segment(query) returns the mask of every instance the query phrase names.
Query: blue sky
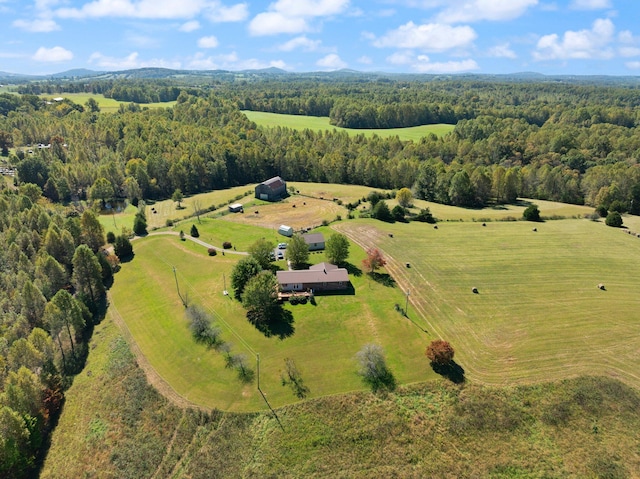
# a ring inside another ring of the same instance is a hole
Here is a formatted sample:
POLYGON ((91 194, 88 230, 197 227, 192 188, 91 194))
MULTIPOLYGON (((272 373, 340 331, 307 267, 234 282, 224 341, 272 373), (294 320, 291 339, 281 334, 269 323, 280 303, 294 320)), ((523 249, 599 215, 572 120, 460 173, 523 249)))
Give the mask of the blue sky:
POLYGON ((235 70, 276 67, 294 72, 325 71, 347 68, 363 71, 422 73, 506 73, 533 71, 548 74, 573 74, 640 75, 640 2, 628 0, 288 0, 237 2, 232 0, 0 0, 0 72, 46 74, 77 68, 107 71, 154 66, 179 69, 216 69, 235 70))

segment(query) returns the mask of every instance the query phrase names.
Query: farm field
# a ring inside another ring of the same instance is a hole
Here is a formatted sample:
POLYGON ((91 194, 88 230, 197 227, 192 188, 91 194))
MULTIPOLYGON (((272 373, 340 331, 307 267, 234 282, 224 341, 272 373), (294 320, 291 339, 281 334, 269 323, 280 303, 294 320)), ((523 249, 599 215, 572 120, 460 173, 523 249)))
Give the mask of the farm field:
POLYGON ((474 383, 499 385, 561 379, 584 374, 603 374, 618 378, 636 387, 640 387, 640 377, 636 366, 640 358, 640 325, 636 318, 640 304, 637 292, 640 282, 640 239, 598 222, 573 219, 541 223, 513 222, 471 223, 440 223, 435 230, 432 225, 406 224, 384 224, 358 220, 338 223, 335 227, 363 247, 378 246, 387 254, 387 268, 402 290, 410 290, 409 316, 418 316, 430 334, 450 341, 456 349, 456 357, 474 383), (597 289, 601 282, 607 290, 597 289), (471 293, 475 286, 480 294, 471 293))
POLYGON ((402 140, 410 140, 417 141, 421 138, 431 133, 441 137, 454 129, 455 125, 442 124, 428 125, 413 127, 389 129, 351 129, 338 127, 334 126, 329 123, 329 117, 315 117, 299 115, 291 115, 252 111, 243 110, 242 112, 252 121, 261 126, 270 127, 280 126, 298 130, 310 129, 311 130, 331 130, 344 131, 352 135, 363 134, 368 137, 375 135, 382 137, 397 136, 402 140))
MULTIPOLYGON (((131 103, 116 100, 111 98, 107 98, 100 94, 76 93, 63 93, 61 94, 52 94, 40 95, 41 97, 46 98, 60 97, 67 98, 77 104, 83 105, 87 102, 89 98, 94 98, 98 104, 102 112, 108 113, 116 112, 119 108, 121 104, 126 104, 131 103)), ((176 102, 172 102, 139 104, 141 108, 169 108, 174 106, 176 102)))

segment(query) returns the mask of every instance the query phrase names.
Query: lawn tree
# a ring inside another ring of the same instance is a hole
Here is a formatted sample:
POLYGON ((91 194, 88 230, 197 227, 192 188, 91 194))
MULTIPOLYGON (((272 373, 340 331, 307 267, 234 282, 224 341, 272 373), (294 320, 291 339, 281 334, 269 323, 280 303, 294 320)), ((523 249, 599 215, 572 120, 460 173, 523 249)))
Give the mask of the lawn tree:
POLYGON ((406 211, 401 205, 395 205, 391 211, 391 215, 394 221, 398 221, 402 222, 405 221, 405 217, 406 211))
POLYGON ((308 262, 309 256, 309 248, 303 237, 297 234, 292 237, 287 246, 286 255, 287 260, 290 261, 293 268, 298 269, 304 266, 308 262))
POLYGON ((101 299, 105 292, 101 277, 101 267, 98 260, 92 251, 85 245, 79 245, 76 249, 73 259, 73 270, 72 281, 78 293, 89 300, 91 308, 95 308, 99 299, 101 299))
POLYGON ((147 233, 147 221, 145 211, 145 203, 140 201, 139 205, 138 210, 134 218, 133 229, 134 233, 139 236, 146 235, 147 233))
POLYGON ((198 223, 201 223, 200 214, 201 216, 202 210, 202 204, 201 200, 197 197, 192 198, 192 204, 194 211, 194 213, 197 219, 198 223))
POLYGON ((250 319, 256 324, 263 324, 268 323, 270 318, 278 305, 277 298, 277 282, 275 276, 269 271, 262 271, 251 278, 247 283, 242 296, 242 302, 243 306, 248 312, 250 319))
POLYGON ((124 235, 120 235, 115 238, 114 244, 114 253, 121 259, 127 259, 133 257, 133 249, 131 241, 124 235))
POLYGON ((194 223, 191 227, 190 232, 190 236, 197 238, 199 237, 199 232, 195 224, 194 223))
POLYGON ((275 244, 274 243, 263 238, 256 240, 249 248, 248 251, 251 257, 255 259, 260 265, 262 269, 269 269, 271 262, 271 256, 275 248, 275 244))
POLYGON ((425 353, 433 365, 446 366, 450 365, 453 360, 454 354, 454 350, 449 342, 439 339, 431 341, 425 353))
POLYGON ((381 251, 377 248, 370 248, 366 252, 367 256, 362 263, 364 268, 371 274, 380 268, 386 266, 386 261, 383 256, 381 251))
POLYGON ((190 323, 189 327, 193 336, 196 341, 201 342, 209 346, 218 346, 221 342, 221 329, 213 325, 211 318, 205 309, 197 305, 191 305, 186 308, 186 316, 190 323))
POLYGON ((326 242, 325 249, 325 255, 330 263, 337 265, 343 265, 349 256, 349 242, 346 236, 340 233, 333 233, 326 242))
POLYGON ((90 210, 85 210, 82 215, 81 220, 81 241, 88 246, 92 252, 97 252, 105 243, 105 236, 103 227, 94 213, 90 210))
POLYGON ((394 389, 395 385, 395 380, 386 363, 384 352, 381 346, 374 344, 365 344, 362 348, 355 356, 359 364, 359 368, 358 372, 366 383, 375 391, 382 389, 394 389))
POLYGON ((621 227, 623 224, 623 220, 620 214, 621 213, 619 213, 615 211, 611 211, 607 216, 605 220, 605 224, 608 226, 615 227, 621 227))
POLYGON ((231 285, 234 291, 234 295, 236 299, 241 300, 246 286, 250 279, 258 274, 262 269, 260 263, 253 257, 249 256, 237 262, 232 271, 231 278, 231 285))
POLYGON ((412 205, 413 195, 410 189, 405 187, 399 190, 396 195, 396 200, 400 206, 404 208, 408 208, 412 205))
POLYGON ((184 197, 181 189, 177 188, 173 193, 171 198, 173 202, 177 203, 177 209, 181 209, 182 208, 181 203, 183 201, 184 197))

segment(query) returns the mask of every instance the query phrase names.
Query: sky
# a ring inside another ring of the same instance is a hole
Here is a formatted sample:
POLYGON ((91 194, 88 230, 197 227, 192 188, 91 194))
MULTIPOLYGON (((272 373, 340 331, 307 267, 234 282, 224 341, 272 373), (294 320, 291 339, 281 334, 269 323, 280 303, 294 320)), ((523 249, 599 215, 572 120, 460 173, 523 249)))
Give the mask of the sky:
POLYGON ((640 2, 633 0, 299 0, 254 1, 216 0, 0 0, 0 71, 24 74, 50 74, 78 68, 100 71, 113 71, 146 67, 198 70, 239 70, 275 67, 294 72, 327 71, 350 69, 367 72, 410 73, 468 73, 491 74, 526 72, 565 75, 640 75, 640 2))

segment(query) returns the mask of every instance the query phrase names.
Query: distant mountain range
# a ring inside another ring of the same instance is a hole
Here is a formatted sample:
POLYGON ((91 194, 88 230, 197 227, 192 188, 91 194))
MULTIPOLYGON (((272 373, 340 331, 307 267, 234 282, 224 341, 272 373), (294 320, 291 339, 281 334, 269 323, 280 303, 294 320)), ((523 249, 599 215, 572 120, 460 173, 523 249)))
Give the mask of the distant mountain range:
POLYGON ((0 84, 9 83, 19 83, 39 81, 64 81, 120 79, 166 79, 179 78, 183 81, 189 78, 214 78, 222 80, 235 78, 314 79, 336 80, 345 79, 401 79, 415 81, 428 81, 461 79, 481 81, 547 82, 557 82, 599 84, 640 85, 640 76, 575 75, 549 75, 533 72, 520 72, 508 74, 474 74, 470 73, 452 74, 426 74, 404 73, 367 72, 346 69, 329 72, 313 72, 295 73, 272 67, 263 69, 238 71, 216 70, 178 70, 163 68, 143 68, 109 72, 84 69, 74 69, 49 75, 31 75, 0 72, 0 84))

